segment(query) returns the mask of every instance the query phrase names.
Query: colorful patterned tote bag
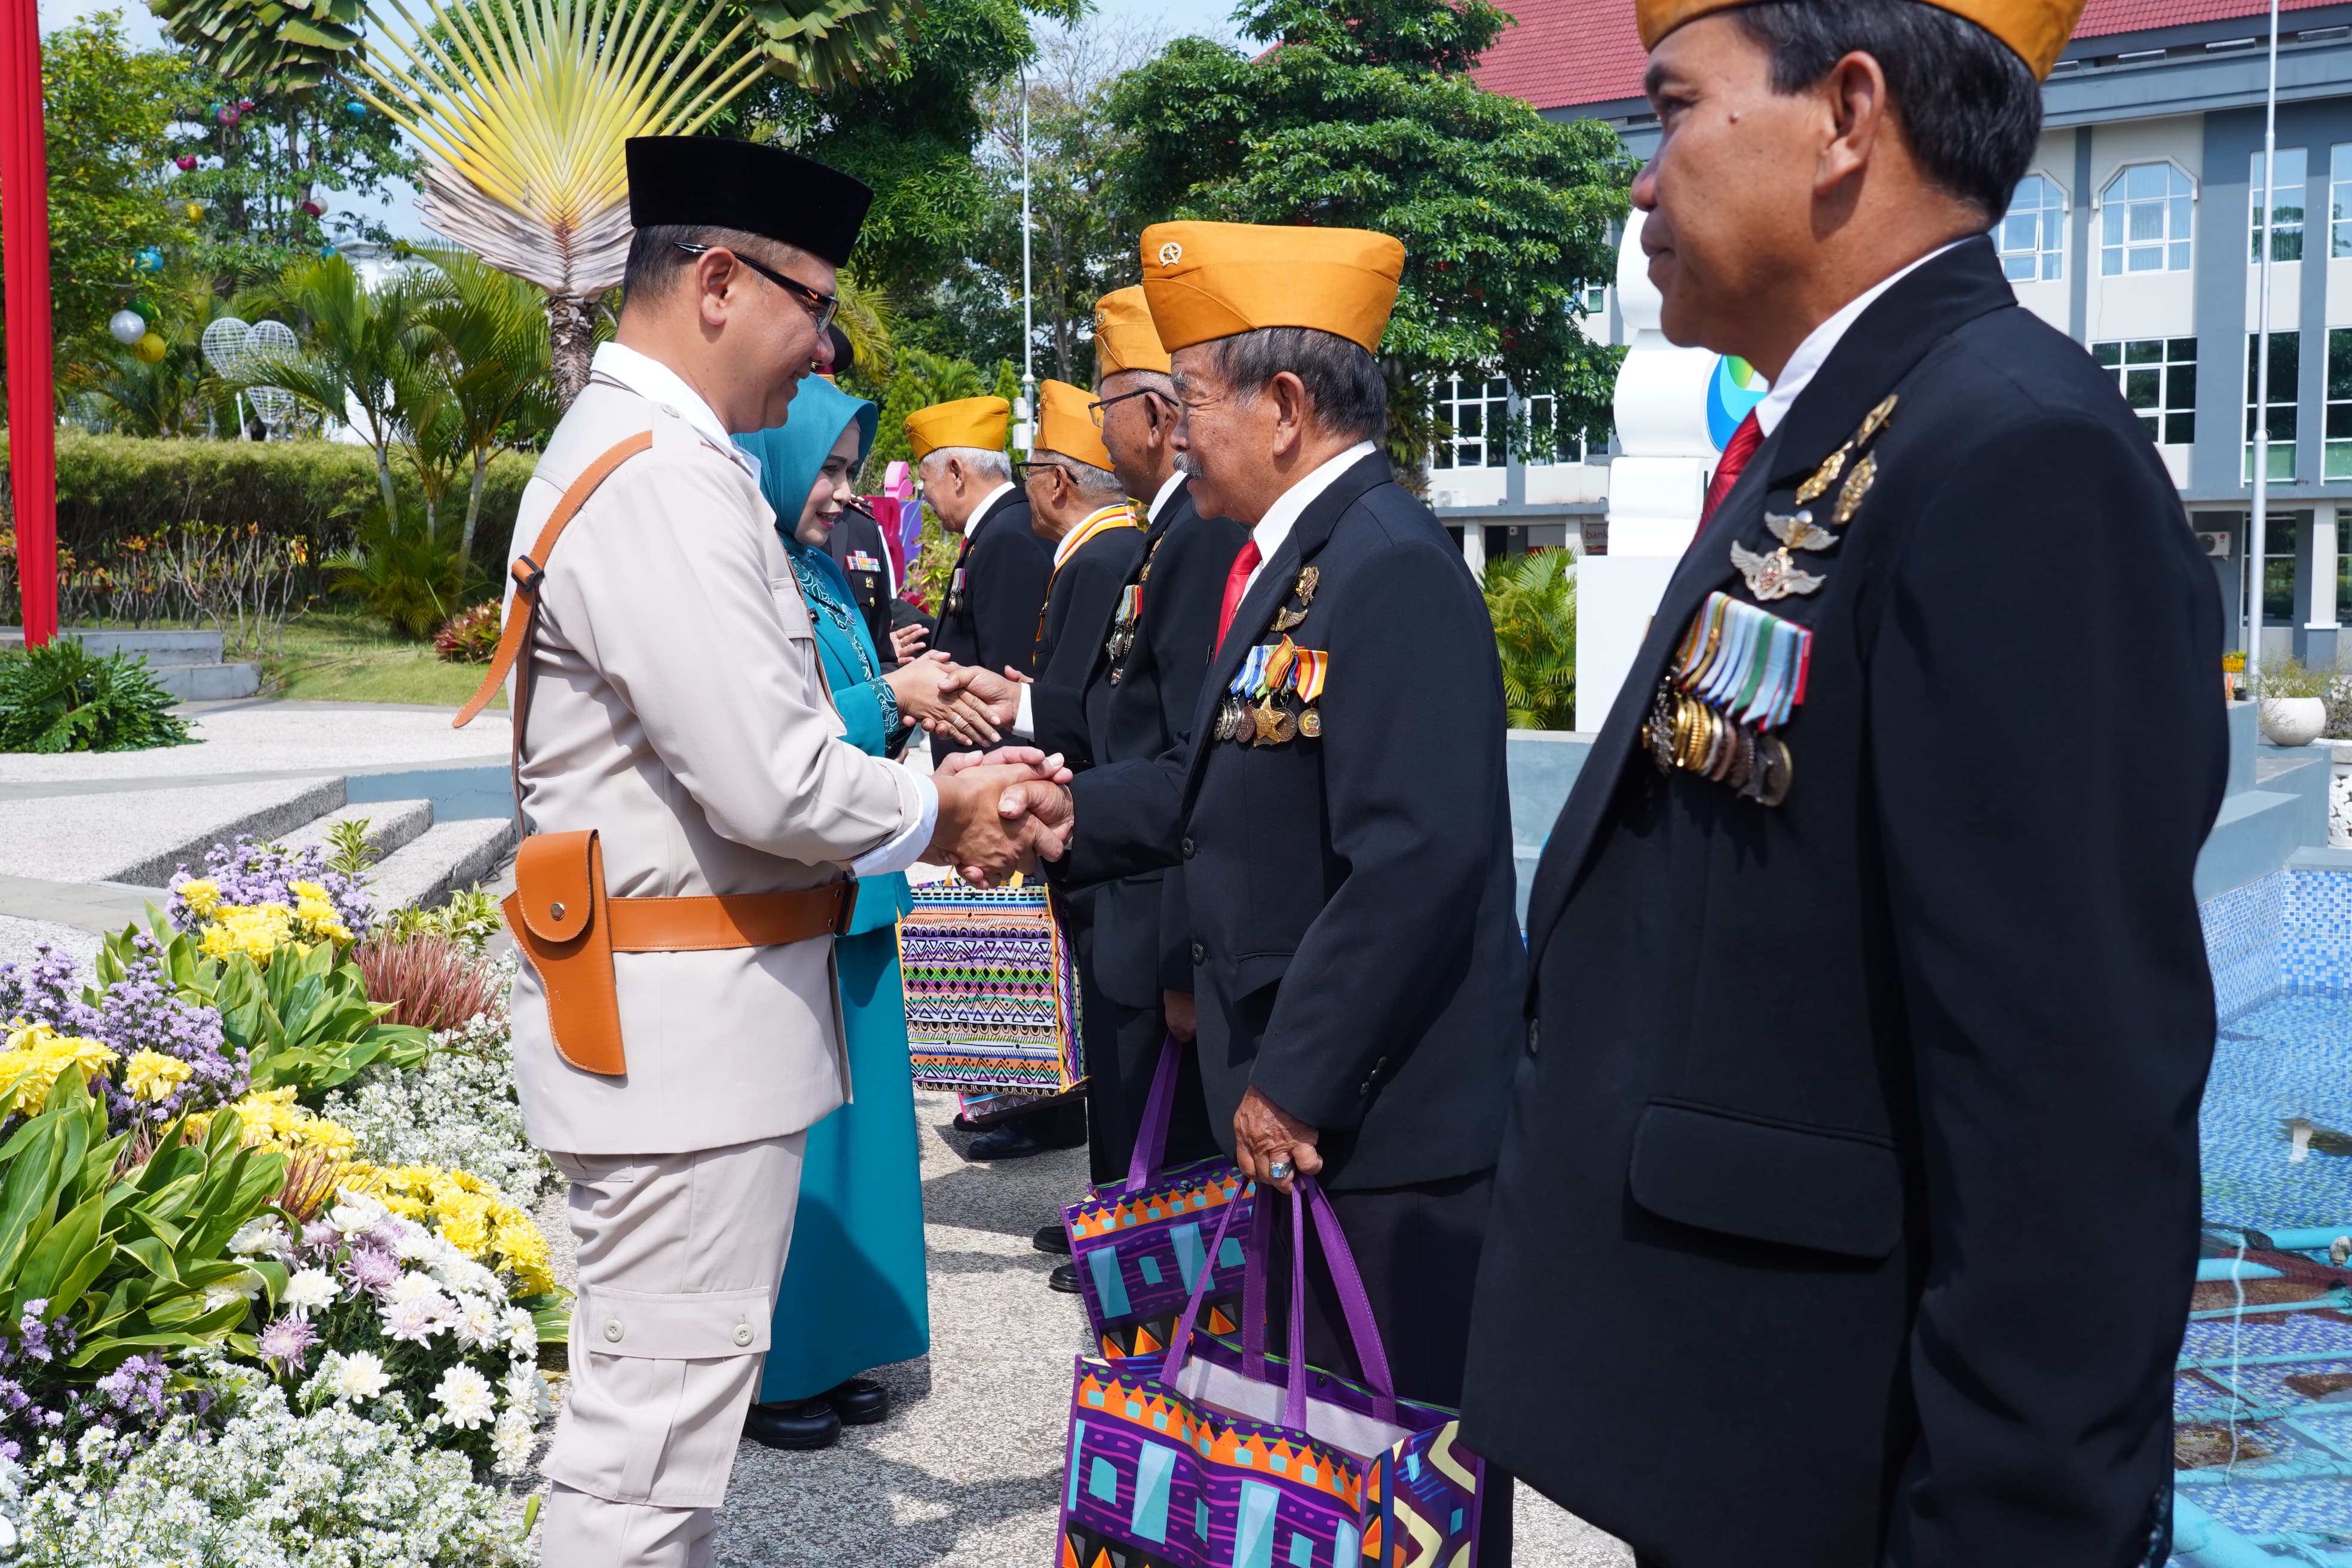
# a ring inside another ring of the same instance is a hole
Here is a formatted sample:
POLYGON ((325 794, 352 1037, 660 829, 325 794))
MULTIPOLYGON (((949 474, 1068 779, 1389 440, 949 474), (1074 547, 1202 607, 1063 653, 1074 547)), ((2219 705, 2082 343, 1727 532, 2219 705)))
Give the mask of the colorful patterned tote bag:
POLYGON ((1125 1182, 1102 1185, 1063 1210, 1080 1293, 1099 1354, 1109 1361, 1161 1352, 1195 1287, 1206 1274, 1205 1323, 1213 1333, 1236 1331, 1234 1302, 1244 1285, 1244 1258, 1238 1234, 1212 1249, 1206 1242, 1229 1208, 1238 1208, 1238 1224, 1247 1226, 1255 1190, 1231 1161, 1214 1157, 1161 1170, 1183 1047, 1171 1036, 1165 1040, 1125 1182))
POLYGON ((911 1069, 918 1084, 980 1095, 1051 1095, 1073 1089, 1085 1076, 1079 1041, 1077 985, 1073 957, 1041 882, 1003 889, 979 889, 952 880, 912 886, 912 910, 900 920, 899 938, 911 1069))
MULTIPOLYGON (((1076 1361, 1061 1533, 1055 1562, 1064 1568, 1476 1568, 1485 1465, 1459 1443, 1457 1412, 1396 1397, 1377 1327, 1335 1215, 1310 1178, 1300 1177, 1367 1381, 1363 1384, 1264 1353, 1262 1327, 1244 1343, 1194 1333, 1206 1283, 1193 1292, 1163 1360, 1076 1361)), ((1295 1194, 1288 1343, 1303 1343, 1306 1232, 1295 1194)), ((1247 1261, 1257 1302, 1271 1241, 1266 1204, 1254 1212, 1247 1261)), ((1234 1213, 1229 1205, 1213 1246, 1221 1246, 1234 1213)))

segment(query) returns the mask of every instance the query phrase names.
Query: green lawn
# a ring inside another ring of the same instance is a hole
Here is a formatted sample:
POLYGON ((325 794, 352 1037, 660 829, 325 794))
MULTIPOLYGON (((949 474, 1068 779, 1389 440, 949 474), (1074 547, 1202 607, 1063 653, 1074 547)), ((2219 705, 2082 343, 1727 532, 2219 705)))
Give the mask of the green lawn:
MULTIPOLYGON (((385 630, 378 621, 354 611, 314 609, 289 622, 284 633, 284 656, 262 660, 265 682, 274 688, 273 695, 289 700, 355 702, 397 702, 456 707, 466 701, 486 672, 487 667, 439 662, 430 643, 411 642, 385 630)), ((493 698, 492 708, 505 707, 504 693, 493 698)))

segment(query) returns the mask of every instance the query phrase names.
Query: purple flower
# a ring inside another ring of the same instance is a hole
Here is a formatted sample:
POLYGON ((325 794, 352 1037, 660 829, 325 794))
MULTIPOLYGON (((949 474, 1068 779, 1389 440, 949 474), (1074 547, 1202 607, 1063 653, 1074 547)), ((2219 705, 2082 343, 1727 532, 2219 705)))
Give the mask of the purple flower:
POLYGON ((309 1252, 331 1254, 341 1243, 341 1234, 335 1226, 322 1219, 313 1219, 304 1225, 299 1246, 309 1252))
POLYGON ((319 1335, 306 1321, 289 1314, 279 1318, 265 1328, 258 1339, 258 1350, 263 1358, 276 1365, 281 1373, 300 1370, 306 1365, 307 1352, 319 1342, 319 1335))
POLYGON ((388 1289, 401 1278, 402 1271, 398 1261, 392 1254, 373 1247, 360 1246, 352 1248, 341 1266, 341 1271, 348 1281, 357 1287, 379 1292, 388 1289))
POLYGON ((134 1356, 121 1363, 115 1371, 98 1380, 96 1387, 108 1396, 117 1409, 134 1411, 159 1417, 163 1413, 167 1370, 160 1352, 144 1356, 134 1356))
MULTIPOLYGON (((238 905, 277 902, 291 908, 297 900, 289 887, 295 881, 315 882, 324 889, 345 927, 355 937, 364 937, 372 921, 372 910, 358 880, 329 869, 322 847, 312 844, 293 848, 242 836, 233 844, 217 844, 207 853, 205 877, 217 885, 222 903, 238 905)), ((172 879, 169 916, 176 929, 192 931, 203 923, 180 895, 179 889, 192 878, 184 864, 172 879)))
POLYGON ((139 1102, 110 1080, 107 1089, 111 1121, 116 1127, 139 1117, 163 1123, 185 1111, 212 1109, 245 1093, 250 1082, 246 1051, 226 1049, 220 1016, 215 1009, 183 1000, 164 978, 153 939, 142 934, 134 939, 134 954, 124 974, 99 997, 89 1031, 127 1058, 139 1050, 151 1050, 189 1064, 191 1076, 161 1102, 139 1102))

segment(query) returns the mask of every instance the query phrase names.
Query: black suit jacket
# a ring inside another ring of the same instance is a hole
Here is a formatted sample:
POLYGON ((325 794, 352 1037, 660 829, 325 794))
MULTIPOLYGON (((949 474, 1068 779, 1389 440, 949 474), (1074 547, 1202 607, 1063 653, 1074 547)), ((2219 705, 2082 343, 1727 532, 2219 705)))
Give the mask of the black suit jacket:
MULTIPOLYGON (((1110 659, 1106 635, 1078 686, 1042 678, 1031 693, 1035 743, 1082 770, 1100 763, 1156 758, 1189 733, 1231 563, 1249 536, 1247 529, 1227 518, 1202 518, 1191 502, 1188 484, 1180 484, 1152 521, 1136 564, 1120 584, 1120 593, 1140 582, 1141 605, 1132 643, 1122 661, 1110 659)), ((1163 990, 1188 992, 1192 988, 1191 923, 1181 864, 1107 882, 1097 889, 1092 965, 1098 986, 1112 999, 1133 1008, 1155 1007, 1163 990)))
POLYGON ((1048 591, 1034 626, 1029 668, 1038 683, 1083 687, 1107 640, 1123 588, 1140 564, 1145 535, 1139 527, 1119 527, 1104 531, 1079 546, 1057 569, 1049 565, 1048 591))
POLYGON ((1337 1188, 1393 1188, 1481 1171, 1494 1163, 1518 1039, 1525 958, 1517 925, 1504 759, 1505 714, 1496 643, 1478 588, 1433 513, 1392 480, 1384 458, 1373 453, 1349 468, 1306 509, 1243 603, 1196 700, 1189 737, 1157 759, 1100 765, 1077 776, 1076 832, 1061 876, 1084 885, 1181 860, 1188 884, 1202 1070, 1212 1127, 1230 1152, 1232 1115, 1249 1086, 1321 1130, 1329 1183, 1337 1188), (1260 747, 1210 738, 1211 722, 1227 685, 1309 565, 1320 577, 1308 614, 1291 637, 1330 655, 1319 737, 1260 747))
MULTIPOLYGON (((969 522, 932 646, 959 662, 1001 674, 1007 668, 1028 669, 1034 650, 1039 607, 1045 601, 1053 548, 1033 532, 1030 505, 1017 487, 999 498, 969 522)), ((935 756, 966 750, 936 734, 931 741, 935 756)))
POLYGON ((2199 1242, 2198 1110, 2215 1018, 2191 878, 2226 773, 2216 586, 2157 454, 2104 371, 2016 303, 1988 241, 1932 260, 1888 289, 1846 332, 1687 552, 1545 850, 1530 899, 1531 1015, 1479 1283, 1465 1440, 1663 1566, 1771 1561, 1813 1568, 2117 1568, 2163 1559, 2172 1466, 2169 1393, 2199 1242), (1763 513, 1795 510, 1794 490, 1891 390, 1899 400, 1875 448, 1876 481, 1832 551, 1799 557, 1826 585, 1768 607, 1813 630, 1807 696, 1784 731, 1795 765, 1787 800, 1769 809, 1691 773, 1659 773, 1635 737, 1669 655, 1710 590, 1749 597, 1727 549, 1769 550, 1763 513))
POLYGON ((841 516, 827 538, 827 552, 843 572, 879 655, 886 664, 893 662, 890 636, 894 622, 894 597, 887 551, 878 522, 862 511, 849 510, 841 516))

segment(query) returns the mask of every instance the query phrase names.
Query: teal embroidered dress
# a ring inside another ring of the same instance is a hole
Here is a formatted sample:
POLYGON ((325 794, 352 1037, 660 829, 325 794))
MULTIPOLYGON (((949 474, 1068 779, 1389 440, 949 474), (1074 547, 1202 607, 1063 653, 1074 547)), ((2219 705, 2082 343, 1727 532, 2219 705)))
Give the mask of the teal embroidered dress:
MULTIPOLYGON (((923 1221, 917 1137, 895 922, 911 905, 905 877, 896 873, 862 880, 850 932, 837 939, 836 963, 854 1098, 808 1131, 798 1211, 777 1300, 759 1399, 768 1403, 812 1398, 871 1368, 923 1355, 929 1344, 923 1221)), ((849 742, 872 754, 897 756, 908 735, 845 578, 830 556, 793 538, 809 491, 832 446, 854 418, 861 427, 860 456, 872 445, 876 407, 811 376, 791 404, 787 425, 738 439, 762 465, 761 481, 814 623, 819 655, 849 742)))

